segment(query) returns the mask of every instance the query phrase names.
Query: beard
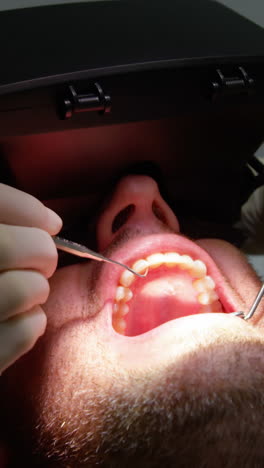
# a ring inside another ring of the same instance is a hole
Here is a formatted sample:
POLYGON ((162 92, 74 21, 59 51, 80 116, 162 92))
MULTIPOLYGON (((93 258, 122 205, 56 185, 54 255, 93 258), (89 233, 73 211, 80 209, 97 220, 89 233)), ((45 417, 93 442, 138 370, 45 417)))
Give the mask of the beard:
MULTIPOLYGON (((123 466, 158 468, 162 466, 182 468, 193 466, 197 468, 262 467, 264 463, 264 427, 263 423, 264 393, 264 342, 257 336, 254 340, 243 337, 236 343, 223 333, 218 339, 214 339, 211 344, 201 345, 189 351, 179 363, 170 362, 164 367, 151 366, 141 371, 127 372, 108 362, 108 376, 101 377, 97 362, 96 380, 91 368, 87 369, 71 364, 71 373, 64 367, 64 373, 60 370, 60 375, 51 369, 52 379, 39 377, 35 384, 40 390, 32 395, 27 395, 19 388, 15 399, 11 403, 8 382, 8 373, 4 376, 0 394, 1 400, 7 402, 3 414, 1 426, 1 436, 10 448, 12 455, 11 468, 21 467, 21 459, 26 467, 55 468, 103 467, 118 468, 123 466)), ((105 367, 105 360, 101 370, 105 367)))

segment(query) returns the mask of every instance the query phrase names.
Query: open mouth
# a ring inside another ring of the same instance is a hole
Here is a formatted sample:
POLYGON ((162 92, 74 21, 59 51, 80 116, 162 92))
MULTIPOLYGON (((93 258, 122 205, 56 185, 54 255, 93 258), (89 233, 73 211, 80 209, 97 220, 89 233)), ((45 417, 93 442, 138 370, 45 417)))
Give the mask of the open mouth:
MULTIPOLYGON (((119 251, 118 260, 126 263, 139 273, 143 273, 148 270, 146 278, 139 278, 128 271, 123 271, 112 288, 113 300, 112 326, 117 333, 127 336, 137 336, 145 333, 165 323, 182 317, 206 313, 232 313, 236 308, 226 291, 224 279, 211 257, 206 252, 193 242, 181 236, 176 235, 154 236, 140 242, 140 246, 134 243, 133 261, 125 261, 119 251)), ((128 246, 133 252, 133 245, 128 246)))

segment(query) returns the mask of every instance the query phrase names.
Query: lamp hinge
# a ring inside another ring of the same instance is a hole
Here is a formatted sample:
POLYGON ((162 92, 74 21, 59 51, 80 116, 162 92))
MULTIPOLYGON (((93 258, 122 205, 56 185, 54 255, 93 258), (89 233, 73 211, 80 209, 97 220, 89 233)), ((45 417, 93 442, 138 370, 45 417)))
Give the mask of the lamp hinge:
POLYGON ((68 86, 59 100, 59 115, 62 120, 73 118, 73 114, 83 112, 97 112, 101 114, 109 113, 111 109, 111 97, 103 92, 101 86, 97 83, 93 83, 88 87, 87 92, 79 94, 78 93, 73 85, 68 86))
POLYGON ((216 76, 210 84, 210 93, 213 100, 226 96, 243 95, 249 95, 253 93, 255 83, 253 79, 249 77, 247 73, 243 67, 237 67, 234 72, 234 75, 230 76, 225 76, 223 72, 219 69, 216 70, 216 76))

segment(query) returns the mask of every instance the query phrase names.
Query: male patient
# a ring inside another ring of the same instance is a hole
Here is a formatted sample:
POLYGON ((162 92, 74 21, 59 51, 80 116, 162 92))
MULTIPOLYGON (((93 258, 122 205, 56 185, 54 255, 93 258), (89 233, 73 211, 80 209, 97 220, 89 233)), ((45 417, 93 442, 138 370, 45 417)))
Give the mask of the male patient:
POLYGON ((252 319, 247 322, 229 313, 240 310, 247 311, 259 288, 260 282, 242 254, 233 246, 221 240, 201 240, 194 242, 182 235, 177 218, 161 196, 156 182, 148 176, 131 175, 121 179, 98 214, 97 227, 97 250, 142 272, 149 270, 145 279, 138 278, 118 266, 92 261, 79 263, 56 270, 58 255, 51 236, 59 232, 62 225, 60 218, 31 196, 8 186, 0 185, 0 376, 0 413, 1 468, 35 467, 50 468, 107 467, 255 468, 264 466, 264 304, 260 305, 252 319))

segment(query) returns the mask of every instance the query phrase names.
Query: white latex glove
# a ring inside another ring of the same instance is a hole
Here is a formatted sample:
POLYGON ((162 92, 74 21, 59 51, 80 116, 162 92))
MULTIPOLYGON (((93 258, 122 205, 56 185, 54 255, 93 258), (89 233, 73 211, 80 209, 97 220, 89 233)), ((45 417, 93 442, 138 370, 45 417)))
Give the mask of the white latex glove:
POLYGON ((253 266, 261 281, 264 281, 264 186, 261 186, 254 192, 243 206, 241 210, 241 226, 247 237, 241 248, 246 255, 250 264, 253 266))
POLYGON ((261 240, 262 238, 263 246, 264 251, 264 185, 255 190, 252 194, 247 201, 243 206, 241 212, 241 220, 243 228, 250 238, 261 240))
POLYGON ((48 278, 52 276, 56 268, 58 257, 57 250, 51 236, 58 233, 62 225, 62 219, 47 208, 38 200, 30 195, 0 183, 0 374, 8 367, 34 346, 38 338, 44 333, 46 326, 46 316, 40 305, 46 302, 49 294, 49 287, 48 278))

